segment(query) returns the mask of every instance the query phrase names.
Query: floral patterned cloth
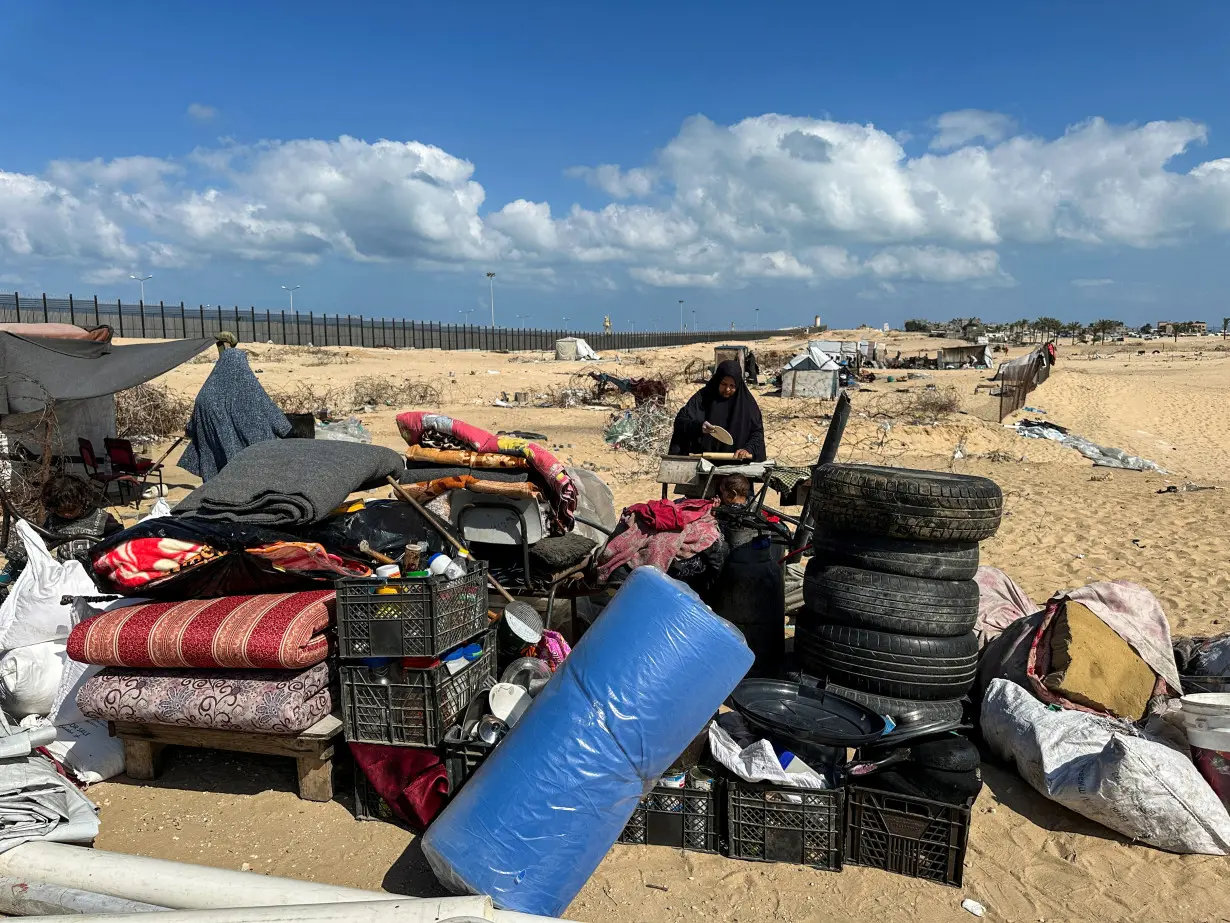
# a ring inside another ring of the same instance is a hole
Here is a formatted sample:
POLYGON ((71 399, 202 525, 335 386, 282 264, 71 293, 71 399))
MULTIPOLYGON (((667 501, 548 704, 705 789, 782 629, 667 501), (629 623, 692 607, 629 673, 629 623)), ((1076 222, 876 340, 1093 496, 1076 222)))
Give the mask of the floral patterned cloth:
POLYGON ((77 696, 78 707, 86 717, 105 720, 287 735, 302 732, 333 711, 327 664, 321 663, 301 672, 277 670, 209 670, 106 668, 84 684, 77 696))

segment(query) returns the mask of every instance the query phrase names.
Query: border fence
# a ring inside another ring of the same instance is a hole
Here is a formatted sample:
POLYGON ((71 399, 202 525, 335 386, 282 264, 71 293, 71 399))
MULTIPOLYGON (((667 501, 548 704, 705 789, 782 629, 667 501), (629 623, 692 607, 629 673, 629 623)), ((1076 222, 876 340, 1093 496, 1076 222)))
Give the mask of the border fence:
POLYGON ((240 341, 300 346, 339 346, 457 350, 553 351, 557 339, 571 336, 584 338, 596 351, 684 345, 728 340, 760 340, 791 333, 787 330, 659 332, 595 332, 460 325, 358 315, 302 313, 268 309, 158 303, 101 301, 95 296, 88 299, 36 297, 0 292, 0 323, 66 323, 88 327, 110 325, 119 338, 178 338, 211 337, 224 330, 234 333, 240 341))

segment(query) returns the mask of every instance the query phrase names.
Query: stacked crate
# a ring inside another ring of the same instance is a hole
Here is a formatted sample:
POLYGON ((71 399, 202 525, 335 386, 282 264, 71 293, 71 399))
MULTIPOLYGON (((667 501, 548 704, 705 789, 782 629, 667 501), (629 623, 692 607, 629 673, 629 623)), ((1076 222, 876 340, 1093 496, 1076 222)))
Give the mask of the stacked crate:
MULTIPOLYGON (((458 722, 473 698, 495 679, 495 632, 489 628, 486 564, 475 561, 469 573, 452 580, 444 576, 342 579, 336 582, 339 672, 345 738, 348 742, 437 749, 443 743, 446 730, 458 722), (449 654, 472 646, 481 651, 475 659, 449 663, 449 654)), ((380 801, 362 778, 356 778, 356 803, 359 815, 381 816, 372 806, 380 801)))

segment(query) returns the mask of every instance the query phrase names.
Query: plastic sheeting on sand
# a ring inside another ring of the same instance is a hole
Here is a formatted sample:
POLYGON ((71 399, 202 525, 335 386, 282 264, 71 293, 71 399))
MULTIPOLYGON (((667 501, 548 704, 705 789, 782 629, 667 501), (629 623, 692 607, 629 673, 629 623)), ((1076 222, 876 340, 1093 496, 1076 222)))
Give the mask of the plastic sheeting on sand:
POLYGON ((685 586, 648 567, 636 570, 506 738, 429 829, 421 844, 440 882, 458 892, 488 893, 500 908, 558 917, 580 890, 620 834, 639 801, 699 733, 752 664, 753 656, 735 627, 714 614, 685 586))

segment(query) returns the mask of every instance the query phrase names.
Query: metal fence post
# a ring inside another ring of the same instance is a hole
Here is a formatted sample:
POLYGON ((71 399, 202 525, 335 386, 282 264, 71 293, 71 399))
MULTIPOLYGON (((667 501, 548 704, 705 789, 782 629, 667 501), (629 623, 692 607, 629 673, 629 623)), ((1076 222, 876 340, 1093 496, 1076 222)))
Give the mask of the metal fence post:
POLYGON ((141 331, 141 337, 142 339, 146 338, 146 321, 144 313, 144 309, 143 300, 139 300, 139 307, 141 331))
POLYGON ((122 302, 117 298, 117 315, 119 330, 119 334, 122 338, 124 336, 123 321, 122 302))
POLYGON ((14 294, 14 300, 16 311, 17 324, 21 322, 20 293, 15 291, 14 294))
POLYGON ((186 324, 186 314, 184 302, 181 300, 180 307, 180 334, 184 339, 188 338, 188 334, 186 324))
POLYGON ((75 309, 73 296, 70 292, 68 299, 69 300, 70 314, 70 323, 75 326, 76 325, 75 316, 75 309))
POLYGON ((281 345, 288 345, 286 342, 287 337, 286 332, 286 323, 285 310, 281 310, 280 333, 281 345))
POLYGON ((44 323, 49 322, 49 319, 46 293, 44 292, 42 295, 43 317, 44 323))
POLYGON ((96 294, 93 298, 94 310, 94 315, 95 327, 100 326, 99 312, 98 299, 96 294))
POLYGON ((161 299, 159 303, 162 332, 162 339, 168 339, 167 335, 165 311, 165 307, 164 303, 161 299))

